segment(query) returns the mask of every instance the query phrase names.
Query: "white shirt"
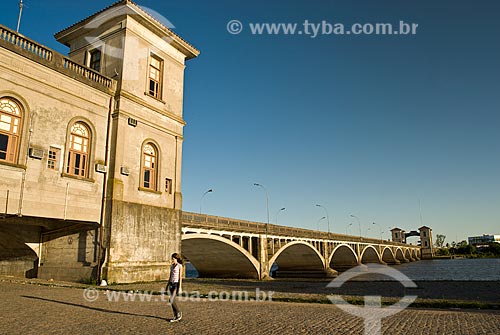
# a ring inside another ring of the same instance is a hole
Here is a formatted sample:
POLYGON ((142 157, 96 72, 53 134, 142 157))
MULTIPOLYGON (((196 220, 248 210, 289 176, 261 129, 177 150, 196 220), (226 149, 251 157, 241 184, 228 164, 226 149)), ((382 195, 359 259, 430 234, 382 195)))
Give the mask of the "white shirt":
POLYGON ((171 266, 170 273, 169 283, 178 283, 180 280, 181 273, 182 269, 182 265, 179 263, 176 264, 171 266))

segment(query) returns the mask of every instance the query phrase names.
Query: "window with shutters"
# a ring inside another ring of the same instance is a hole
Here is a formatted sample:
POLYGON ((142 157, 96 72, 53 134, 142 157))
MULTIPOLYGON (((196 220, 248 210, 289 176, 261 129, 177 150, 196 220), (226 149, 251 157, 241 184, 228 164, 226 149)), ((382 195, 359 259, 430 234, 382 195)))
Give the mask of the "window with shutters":
POLYGON ((81 122, 76 122, 71 128, 69 139, 66 166, 66 174, 82 177, 88 177, 88 172, 90 148, 90 131, 88 126, 81 122))
POLYGON ((22 114, 20 105, 13 99, 6 97, 2 97, 0 100, 0 161, 4 161, 12 163, 16 163, 17 161, 19 149, 20 136, 22 121, 22 114))
POLYGON ((149 79, 148 81, 149 85, 148 90, 148 94, 154 98, 161 99, 162 82, 163 64, 163 60, 152 54, 151 54, 150 58, 149 67, 149 79))
POLYGON ((151 143, 146 143, 143 147, 142 153, 141 172, 141 188, 149 190, 156 191, 157 169, 158 152, 155 146, 151 143))
POLYGON ((89 52, 89 67, 94 70, 98 72, 100 72, 101 68, 101 51, 98 49, 96 49, 89 52))

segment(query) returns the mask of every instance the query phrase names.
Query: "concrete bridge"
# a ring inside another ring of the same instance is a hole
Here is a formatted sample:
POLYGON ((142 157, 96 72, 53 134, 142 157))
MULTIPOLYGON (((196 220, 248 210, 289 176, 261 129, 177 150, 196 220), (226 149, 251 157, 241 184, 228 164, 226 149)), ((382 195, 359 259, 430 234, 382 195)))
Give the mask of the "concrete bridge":
POLYGON ((419 260, 421 256, 421 251, 419 246, 363 237, 353 236, 240 220, 186 212, 182 213, 182 253, 198 270, 200 277, 223 277, 264 279, 269 277, 272 266, 276 263, 278 267, 277 276, 323 277, 336 275, 338 271, 343 271, 358 265, 368 263, 395 264, 419 260))

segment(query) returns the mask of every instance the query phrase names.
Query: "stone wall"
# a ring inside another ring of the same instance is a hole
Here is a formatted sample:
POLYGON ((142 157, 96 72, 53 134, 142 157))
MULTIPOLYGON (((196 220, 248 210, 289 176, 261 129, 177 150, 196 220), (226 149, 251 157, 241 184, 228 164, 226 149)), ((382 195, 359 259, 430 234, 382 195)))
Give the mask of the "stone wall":
POLYGON ((45 279, 52 279, 81 282, 89 282, 97 278, 98 233, 98 230, 90 227, 84 229, 79 225, 74 228, 70 227, 58 233, 52 233, 42 234, 43 245, 41 253, 40 266, 38 270, 38 277, 45 279))
POLYGON ((9 275, 28 278, 34 278, 37 276, 40 227, 5 224, 0 225, 0 274, 5 275, 9 275))
POLYGON ((111 214, 113 218, 106 228, 108 239, 107 262, 103 270, 103 278, 111 282, 128 282, 166 280, 168 277, 171 253, 180 252, 181 244, 181 212, 175 209, 123 202, 114 200, 112 204, 111 214))

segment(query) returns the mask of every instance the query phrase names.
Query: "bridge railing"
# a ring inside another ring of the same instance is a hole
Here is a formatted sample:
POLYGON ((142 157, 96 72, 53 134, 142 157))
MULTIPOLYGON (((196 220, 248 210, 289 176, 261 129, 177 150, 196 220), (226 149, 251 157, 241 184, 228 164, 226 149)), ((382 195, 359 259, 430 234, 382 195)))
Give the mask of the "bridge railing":
POLYGON ((183 226, 186 226, 198 228, 205 228, 219 230, 234 231, 251 233, 260 234, 264 234, 266 231, 266 224, 242 220, 237 220, 229 218, 187 212, 183 212, 182 217, 182 222, 183 226))
POLYGON ((182 217, 182 225, 185 227, 208 229, 212 229, 222 231, 229 231, 259 234, 265 234, 278 236, 282 236, 339 241, 378 244, 388 244, 392 245, 409 246, 405 244, 385 240, 325 232, 313 230, 256 222, 228 218, 188 212, 183 212, 182 217))

